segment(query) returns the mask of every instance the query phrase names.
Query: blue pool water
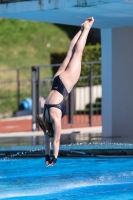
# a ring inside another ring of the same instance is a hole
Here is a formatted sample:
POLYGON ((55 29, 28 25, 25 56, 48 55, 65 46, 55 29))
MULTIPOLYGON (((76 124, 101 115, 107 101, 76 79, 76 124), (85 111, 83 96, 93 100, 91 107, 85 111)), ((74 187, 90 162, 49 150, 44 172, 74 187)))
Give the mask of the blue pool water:
POLYGON ((45 167, 44 158, 26 159, 11 159, 7 160, 1 159, 0 162, 0 199, 21 200, 90 200, 106 200, 104 199, 112 200, 119 199, 126 200, 133 200, 133 158, 98 158, 59 158, 56 165, 53 167, 45 167))

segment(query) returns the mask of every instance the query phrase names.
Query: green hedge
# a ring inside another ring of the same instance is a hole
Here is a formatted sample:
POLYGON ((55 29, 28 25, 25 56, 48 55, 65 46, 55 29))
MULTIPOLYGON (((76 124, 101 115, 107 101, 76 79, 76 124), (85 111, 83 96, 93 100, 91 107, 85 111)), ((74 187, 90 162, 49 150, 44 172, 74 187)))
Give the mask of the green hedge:
MULTIPOLYGON (((82 62, 86 62, 99 61, 101 60, 101 45, 99 44, 95 44, 97 45, 90 45, 85 47, 83 54, 82 62)), ((62 63, 67 53, 68 52, 55 52, 57 53, 52 53, 50 57, 51 61, 51 64, 55 64, 62 63)), ((83 65, 82 69, 81 70, 81 76, 89 76, 90 74, 90 65, 83 65)), ((100 75, 101 75, 101 65, 95 64, 93 67, 92 74, 93 72, 93 76, 100 75)), ((101 78, 94 78, 93 83, 93 85, 96 85, 101 84, 101 78)), ((59 67, 52 67, 53 76, 56 73, 59 67)), ((80 80, 78 83, 78 86, 85 86, 80 80)), ((89 83, 85 84, 88 85, 88 84, 89 83)))
MULTIPOLYGON (((92 110, 93 114, 97 115, 95 114, 100 114, 103 112, 101 111, 102 107, 101 109, 102 103, 102 99, 100 98, 96 98, 96 100, 92 105, 92 110)), ((75 114, 89 114, 90 108, 90 104, 91 103, 87 104, 84 110, 79 110, 75 111, 75 114)))
MULTIPOLYGON (((67 52, 54 52, 56 53, 51 53, 50 58, 51 64, 57 64, 62 63, 66 56, 67 52)), ((54 77, 54 75, 57 71, 59 67, 52 67, 52 71, 53 75, 54 77)))
MULTIPOLYGON (((0 115, 3 115, 3 117, 5 113, 6 114, 12 115, 14 111, 18 110, 18 106, 17 97, 16 91, 8 90, 6 90, 0 89, 0 95, 1 93, 0 100, 0 115)), ((21 92, 20 97, 20 102, 24 99, 28 97, 31 97, 30 91, 26 90, 25 90, 21 92)))

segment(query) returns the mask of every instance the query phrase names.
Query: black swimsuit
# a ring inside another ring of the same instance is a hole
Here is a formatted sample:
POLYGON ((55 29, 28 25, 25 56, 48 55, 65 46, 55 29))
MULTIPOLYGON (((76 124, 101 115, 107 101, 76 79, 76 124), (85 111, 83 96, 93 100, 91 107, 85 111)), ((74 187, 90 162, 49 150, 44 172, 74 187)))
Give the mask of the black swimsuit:
POLYGON ((45 104, 44 106, 43 119, 44 121, 48 121, 50 122, 50 113, 49 111, 51 107, 55 107, 61 110, 62 112, 62 117, 65 115, 66 111, 66 101, 68 97, 68 93, 66 89, 59 76, 56 76, 53 81, 52 85, 52 89, 50 90, 55 90, 59 92, 63 97, 63 101, 62 99, 61 103, 57 104, 45 104), (49 119, 49 120, 45 120, 45 114, 46 110, 48 111, 49 119))

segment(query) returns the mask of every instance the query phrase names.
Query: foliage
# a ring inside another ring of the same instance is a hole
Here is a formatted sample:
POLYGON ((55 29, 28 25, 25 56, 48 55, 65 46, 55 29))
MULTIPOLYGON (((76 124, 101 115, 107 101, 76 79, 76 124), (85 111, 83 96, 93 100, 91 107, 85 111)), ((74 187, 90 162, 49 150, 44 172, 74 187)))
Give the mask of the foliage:
MULTIPOLYGON (((20 75, 20 79, 23 80, 20 89, 20 101, 27 97, 31 97, 31 84, 29 87, 29 82, 31 79, 31 66, 39 66, 46 65, 52 63, 61 63, 65 57, 70 41, 73 36, 77 31, 80 27, 75 27, 69 26, 52 24, 40 22, 28 21, 12 19, 0 19, 0 69, 1 67, 0 73, 0 114, 5 113, 11 113, 18 108, 17 99, 17 71, 12 69, 18 69, 22 68, 20 75), (3 86, 1 82, 6 82, 8 81, 15 82, 14 87, 9 83, 7 87, 3 86), (55 53, 56 61, 52 57, 55 53), (8 71, 1 71, 3 69, 8 71)), ((86 46, 83 57, 83 61, 92 61, 100 59, 100 45, 95 47, 91 45, 87 48, 86 46)), ((54 76, 51 69, 52 68, 49 67, 41 69, 41 79, 42 79, 54 76)), ((89 68, 85 66, 82 70, 82 74, 89 74, 89 68)), ((49 90, 42 87, 42 96, 47 94, 49 90)), ((94 73, 101 73, 95 67, 94 73)))
MULTIPOLYGON (((81 76, 84 77, 88 76, 88 81, 84 82, 84 79, 80 79, 77 84, 78 87, 90 85, 90 77, 92 77, 92 85, 100 85, 101 83, 101 76, 100 78, 101 72, 101 65, 99 64, 94 64, 92 67, 92 76, 90 76, 90 64, 83 64, 81 71, 81 76)), ((85 47, 83 54, 82 62, 92 62, 96 61, 96 62, 101 60, 101 45, 99 44, 93 45, 89 44, 91 45, 85 47)), ((66 52, 55 52, 51 54, 51 64, 57 64, 61 63, 64 59, 66 55, 66 52)), ((53 75, 55 74, 59 67, 52 67, 53 75)))
MULTIPOLYGON (((51 57, 51 64, 58 64, 62 63, 65 58, 67 52, 54 52, 53 54, 52 52, 50 59, 51 57)), ((60 66, 56 67, 52 67, 53 76, 55 73, 56 73, 59 67, 60 66)))
MULTIPOLYGON (((17 71, 13 68, 20 69, 20 73, 19 75, 21 80, 23 80, 20 87, 20 101, 27 97, 31 97, 31 85, 27 84, 31 79, 31 71, 30 66, 38 66, 48 64, 50 64, 50 54, 58 49, 58 50, 62 51, 67 49, 70 39, 67 33, 58 26, 54 24, 39 22, 27 21, 12 19, 0 19, 0 69, 0 110, 0 114, 6 114, 6 113, 10 114, 18 108, 17 93, 17 71)), ((52 71, 50 67, 41 70, 41 78, 52 77, 52 71)))
POLYGON ((85 109, 83 110, 79 110, 75 111, 75 114, 88 114, 89 116, 90 111, 90 106, 93 106, 91 108, 92 109, 92 113, 97 115, 100 114, 101 115, 102 110, 101 106, 102 108, 102 99, 100 98, 96 98, 96 101, 91 105, 90 104, 90 103, 86 105, 85 109))
MULTIPOLYGON (((0 89, 1 98, 0 99, 0 115, 1 115, 5 116, 3 115, 8 114, 9 116, 13 114, 13 111, 16 111, 18 108, 18 102, 16 91, 8 90, 0 89)), ((26 97, 28 96, 29 97, 31 96, 30 91, 26 90, 28 91, 25 90, 23 91, 21 91, 20 98, 20 102, 26 97)))
MULTIPOLYGON (((34 65, 40 66, 41 65, 50 64, 50 54, 58 50, 61 51, 67 50, 68 45, 70 41, 70 39, 65 31, 63 31, 60 27, 53 24, 46 23, 40 22, 27 21, 11 19, 1 19, 0 22, 0 51, 1 69, 4 68, 15 68, 30 67, 34 65)), ((47 67, 47 70, 44 76, 51 76, 51 69, 47 67)))
MULTIPOLYGON (((99 44, 95 44, 97 45, 92 45, 86 46, 84 50, 82 62, 92 62, 96 61, 96 62, 101 60, 101 45, 99 44)), ((93 79, 92 81, 92 85, 96 85, 101 84, 101 78, 97 77, 97 76, 101 75, 101 65, 97 64, 94 64, 92 67, 92 75, 93 79)), ((87 64, 83 65, 83 66, 81 70, 81 76, 88 76, 89 78, 88 83, 90 83, 90 68, 91 66, 87 64)), ((78 82, 78 86, 82 86, 82 82, 78 82)))

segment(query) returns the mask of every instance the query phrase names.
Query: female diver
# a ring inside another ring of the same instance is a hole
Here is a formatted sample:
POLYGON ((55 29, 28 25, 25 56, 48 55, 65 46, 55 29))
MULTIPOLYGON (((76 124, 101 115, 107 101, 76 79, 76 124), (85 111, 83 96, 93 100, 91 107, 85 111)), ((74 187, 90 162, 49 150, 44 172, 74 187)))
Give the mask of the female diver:
POLYGON ((46 166, 52 166, 56 163, 58 155, 60 142, 61 130, 61 118, 65 115, 66 111, 66 102, 68 95, 71 91, 74 86, 77 82, 80 76, 81 68, 81 64, 82 56, 83 52, 89 32, 94 22, 94 17, 89 17, 91 18, 86 19, 84 23, 81 24, 81 28, 77 34, 75 35, 70 44, 67 55, 62 64, 59 68, 53 79, 51 91, 46 99, 45 105, 44 106, 43 119, 39 116, 37 116, 37 121, 42 130, 44 131, 45 135, 45 152, 46 166), (50 157, 51 143, 51 138, 53 138, 53 155, 51 159, 50 157))

